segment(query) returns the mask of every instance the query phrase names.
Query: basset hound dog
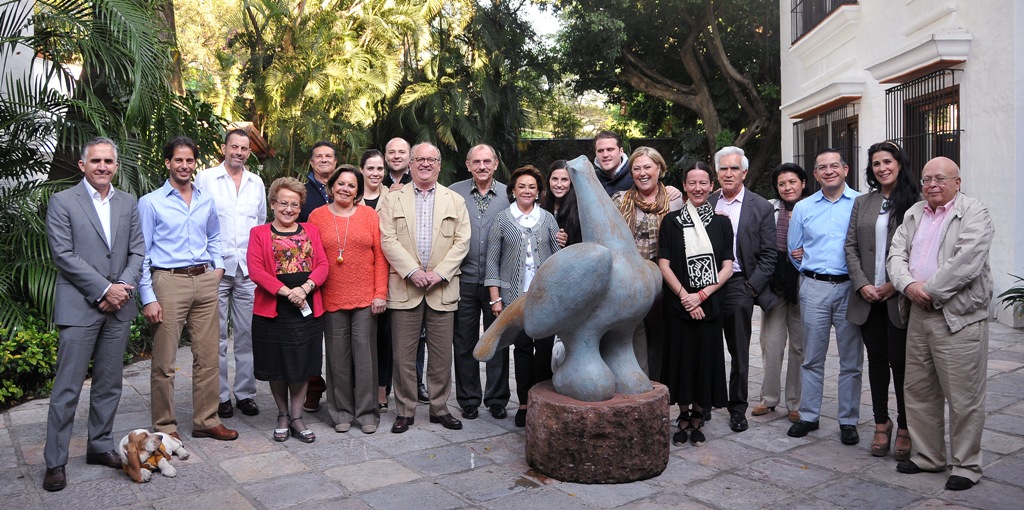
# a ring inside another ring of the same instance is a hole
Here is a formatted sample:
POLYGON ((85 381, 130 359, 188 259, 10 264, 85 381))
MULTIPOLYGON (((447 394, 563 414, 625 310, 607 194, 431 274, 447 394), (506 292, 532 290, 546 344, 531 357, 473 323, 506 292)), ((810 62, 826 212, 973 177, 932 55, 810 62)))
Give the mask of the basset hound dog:
POLYGON ((167 434, 161 433, 152 433, 145 429, 137 429, 132 431, 122 439, 118 450, 125 473, 133 480, 138 483, 144 483, 150 481, 153 471, 159 470, 164 476, 175 477, 177 473, 174 467, 170 463, 171 457, 176 454, 182 460, 189 458, 189 453, 185 449, 182 442, 167 434))

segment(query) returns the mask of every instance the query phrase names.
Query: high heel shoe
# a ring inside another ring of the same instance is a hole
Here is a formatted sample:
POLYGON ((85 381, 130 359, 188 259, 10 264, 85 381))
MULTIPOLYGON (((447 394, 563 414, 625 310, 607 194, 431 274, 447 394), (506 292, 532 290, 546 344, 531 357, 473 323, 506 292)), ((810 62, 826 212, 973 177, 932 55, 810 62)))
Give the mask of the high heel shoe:
MULTIPOLYGON (((289 436, 289 427, 283 428, 275 428, 273 434, 273 439, 277 442, 283 442, 287 440, 289 436)), ((279 414, 277 418, 285 417, 290 422, 290 416, 287 412, 283 414, 279 414)))
POLYGON ((291 436, 305 443, 311 443, 315 441, 316 437, 314 433, 307 428, 304 430, 300 431, 293 427, 293 423, 296 421, 301 420, 301 417, 297 417, 297 418, 290 420, 289 425, 291 436))
POLYGON ((896 436, 896 441, 894 447, 894 456, 897 461, 909 461, 912 451, 911 440, 908 429, 898 428, 896 436), (900 444, 905 440, 905 446, 900 444))
POLYGON ((893 424, 891 420, 889 420, 884 424, 876 424, 873 441, 870 447, 871 454, 876 457, 885 457, 890 450, 891 439, 893 424), (883 425, 883 429, 879 430, 879 425, 883 425), (884 441, 879 441, 880 437, 884 438, 884 441))

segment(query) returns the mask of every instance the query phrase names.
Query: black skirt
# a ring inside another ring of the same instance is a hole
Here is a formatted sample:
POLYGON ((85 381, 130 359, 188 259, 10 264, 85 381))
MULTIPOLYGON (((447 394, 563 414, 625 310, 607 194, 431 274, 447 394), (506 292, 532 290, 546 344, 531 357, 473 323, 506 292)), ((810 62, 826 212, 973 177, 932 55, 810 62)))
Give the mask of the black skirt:
MULTIPOLYGON (((286 297, 278 296, 276 318, 270 318, 254 315, 252 322, 254 373, 256 380, 269 381, 302 382, 315 375, 320 375, 323 358, 323 326, 321 319, 311 315, 304 317, 298 308, 289 302, 286 297)), ((308 279, 309 272, 277 275, 279 279, 290 288, 300 285, 308 279)), ((312 294, 306 299, 312 309, 312 294)))

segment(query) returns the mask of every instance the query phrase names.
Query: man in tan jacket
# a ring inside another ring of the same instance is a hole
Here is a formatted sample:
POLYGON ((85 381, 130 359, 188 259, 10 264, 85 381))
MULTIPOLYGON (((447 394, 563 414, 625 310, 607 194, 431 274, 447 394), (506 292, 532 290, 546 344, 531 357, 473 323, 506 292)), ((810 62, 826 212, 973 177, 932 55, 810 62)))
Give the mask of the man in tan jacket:
POLYGON ((454 430, 462 427, 462 423, 448 412, 446 402, 450 394, 454 320, 460 295, 459 268, 469 249, 471 226, 464 198, 437 183, 441 160, 438 148, 426 142, 412 147, 411 173, 413 185, 388 194, 379 213, 382 249, 390 265, 388 293, 388 308, 392 310, 392 330, 395 389, 398 415, 392 428, 392 433, 403 433, 413 424, 417 402, 416 351, 421 329, 425 327, 427 332, 427 387, 430 398, 429 409, 430 421, 454 430))
POLYGON ((961 180, 958 166, 946 157, 931 159, 923 168, 921 183, 925 201, 917 203, 906 212, 904 222, 894 233, 887 262, 891 282, 903 294, 899 308, 905 319, 909 313, 906 357, 905 404, 909 429, 915 451, 911 459, 897 464, 900 473, 943 472, 951 466, 951 473, 945 486, 948 491, 970 489, 982 477, 981 439, 984 428, 989 306, 993 294, 989 256, 994 230, 987 207, 978 200, 959 193, 961 180), (944 406, 947 402, 949 409, 951 459, 947 462, 944 428, 944 406))

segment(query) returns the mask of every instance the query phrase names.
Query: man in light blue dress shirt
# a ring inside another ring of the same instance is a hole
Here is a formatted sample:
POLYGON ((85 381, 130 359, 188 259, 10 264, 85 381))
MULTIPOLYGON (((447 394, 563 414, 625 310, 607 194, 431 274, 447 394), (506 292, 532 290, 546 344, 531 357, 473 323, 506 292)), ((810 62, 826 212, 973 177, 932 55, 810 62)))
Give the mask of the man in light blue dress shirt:
POLYGON ((841 154, 836 149, 825 149, 817 155, 813 172, 822 189, 796 204, 789 224, 788 247, 793 262, 802 274, 799 295, 805 339, 804 361, 801 370, 802 392, 800 406, 800 420, 791 426, 787 434, 792 437, 801 437, 818 428, 822 399, 825 362, 831 328, 835 327, 840 363, 838 387, 838 418, 842 444, 853 445, 859 442, 857 430, 862 385, 863 345, 860 329, 846 320, 847 302, 851 283, 848 275, 844 245, 855 197, 860 194, 847 186, 845 180, 849 170, 841 154))

